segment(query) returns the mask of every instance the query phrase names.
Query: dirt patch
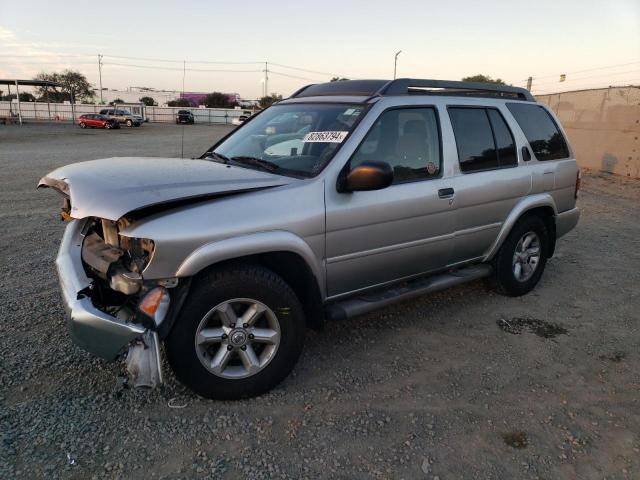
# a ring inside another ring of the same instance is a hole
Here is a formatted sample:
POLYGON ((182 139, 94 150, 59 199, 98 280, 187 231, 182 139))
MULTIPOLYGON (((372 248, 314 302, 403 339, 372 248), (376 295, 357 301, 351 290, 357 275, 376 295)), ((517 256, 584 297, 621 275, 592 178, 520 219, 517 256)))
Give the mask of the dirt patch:
POLYGON ((618 351, 608 355, 603 355, 599 356, 600 360, 605 360, 610 361, 615 363, 619 363, 626 358, 626 353, 622 351, 618 351))
POLYGON ((526 329, 531 333, 532 333, 543 338, 553 338, 559 335, 563 335, 569 333, 566 329, 558 325, 538 319, 522 317, 515 317, 511 319, 501 319, 497 321, 497 324, 500 329, 508 333, 519 335, 526 329))
POLYGON ((520 431, 514 431, 502 435, 505 444, 513 448, 520 449, 525 449, 528 445, 528 438, 526 432, 520 431))

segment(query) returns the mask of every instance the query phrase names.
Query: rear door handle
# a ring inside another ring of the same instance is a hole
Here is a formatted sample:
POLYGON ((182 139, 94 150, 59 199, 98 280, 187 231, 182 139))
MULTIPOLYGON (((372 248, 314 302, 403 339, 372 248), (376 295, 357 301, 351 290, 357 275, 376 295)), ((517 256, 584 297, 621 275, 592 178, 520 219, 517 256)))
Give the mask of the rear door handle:
POLYGON ((454 189, 452 188, 444 188, 438 190, 438 194, 439 198, 452 198, 454 195, 454 189))

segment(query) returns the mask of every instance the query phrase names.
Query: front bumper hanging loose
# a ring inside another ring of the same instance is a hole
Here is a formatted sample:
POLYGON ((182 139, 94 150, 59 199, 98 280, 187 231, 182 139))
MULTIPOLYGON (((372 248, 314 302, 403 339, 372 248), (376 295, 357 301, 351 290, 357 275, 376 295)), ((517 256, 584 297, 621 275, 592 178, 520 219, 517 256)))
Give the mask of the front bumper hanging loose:
POLYGON ((113 360, 127 348, 133 341, 141 338, 146 330, 143 326, 121 319, 112 316, 96 308, 89 297, 81 292, 91 287, 91 279, 86 275, 82 262, 81 254, 83 238, 82 230, 87 220, 73 220, 68 225, 65 230, 56 263, 62 294, 64 307, 67 313, 67 321, 71 335, 75 343, 85 350, 99 357, 109 360, 113 360))

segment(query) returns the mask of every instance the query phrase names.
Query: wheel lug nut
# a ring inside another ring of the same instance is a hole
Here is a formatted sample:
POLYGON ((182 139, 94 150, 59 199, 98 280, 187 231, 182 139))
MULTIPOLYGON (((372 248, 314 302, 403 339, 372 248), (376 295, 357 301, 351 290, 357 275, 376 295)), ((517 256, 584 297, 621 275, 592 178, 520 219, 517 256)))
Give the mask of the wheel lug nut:
POLYGON ((222 335, 222 339, 227 339, 228 337, 228 336, 226 333, 222 335))
POLYGON ((246 345, 242 345, 244 346, 241 346, 241 350, 245 351, 247 349, 246 345))
POLYGON ((228 345, 227 347, 227 351, 228 349, 229 351, 233 349, 233 346, 232 345, 228 345))
POLYGON ((245 329, 249 327, 249 324, 248 323, 244 323, 243 325, 243 329, 244 327, 245 329))
POLYGON ((254 339, 254 334, 249 334, 249 339, 254 339))

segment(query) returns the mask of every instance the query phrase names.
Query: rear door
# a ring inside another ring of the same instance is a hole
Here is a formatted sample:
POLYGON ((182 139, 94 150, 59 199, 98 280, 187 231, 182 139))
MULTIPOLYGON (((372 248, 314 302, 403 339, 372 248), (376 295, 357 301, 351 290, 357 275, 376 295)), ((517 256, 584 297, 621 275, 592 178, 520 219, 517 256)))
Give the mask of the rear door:
POLYGON ((450 178, 443 174, 443 152, 438 110, 435 106, 413 105, 393 107, 383 110, 349 160, 350 169, 365 161, 385 161, 394 169, 394 183, 384 190, 338 193, 334 183, 326 184, 326 257, 327 287, 329 296, 335 296, 386 283, 444 267, 449 262, 453 247, 453 219, 451 198, 446 194, 450 178))
POLYGON ((455 243, 452 259, 452 265, 481 258, 492 245, 509 213, 520 199, 531 192, 531 171, 519 158, 519 147, 515 137, 505 118, 505 106, 497 103, 493 105, 467 104, 450 104, 447 109, 450 123, 453 130, 458 156, 457 168, 458 172, 453 182, 455 193, 454 205, 456 210, 455 243))
POLYGON ((99 122, 96 121, 95 115, 90 114, 85 116, 85 124, 88 126, 92 127, 99 126, 99 122))

